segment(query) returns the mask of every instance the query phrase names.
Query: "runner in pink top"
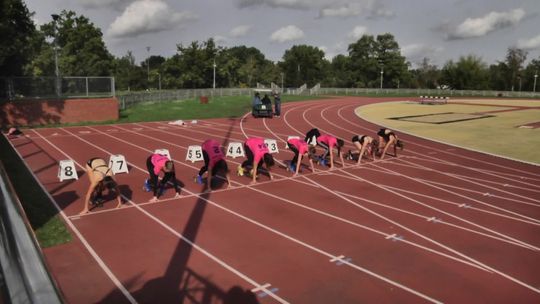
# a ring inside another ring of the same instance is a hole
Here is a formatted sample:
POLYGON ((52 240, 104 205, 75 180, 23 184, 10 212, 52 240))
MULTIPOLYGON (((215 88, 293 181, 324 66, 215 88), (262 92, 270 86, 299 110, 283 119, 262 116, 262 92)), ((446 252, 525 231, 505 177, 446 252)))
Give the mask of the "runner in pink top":
POLYGON ((247 167, 252 167, 251 171, 252 179, 251 184, 256 183, 256 179, 260 168, 263 162, 266 167, 266 172, 272 181, 273 177, 270 171, 270 167, 274 166, 274 161, 272 156, 269 152, 268 148, 262 138, 254 137, 252 138, 248 138, 244 144, 244 148, 246 153, 247 159, 238 168, 238 175, 243 176, 247 167))
POLYGON ((149 192, 153 190, 153 198, 148 202, 156 202, 160 196, 164 193, 166 185, 170 179, 175 189, 176 193, 175 197, 179 197, 181 189, 175 175, 174 163, 170 160, 164 155, 156 154, 154 153, 148 157, 146 163, 148 171, 150 178, 145 181, 144 187, 145 191, 149 192), (163 179, 159 180, 159 176, 162 171, 163 175, 163 179))
POLYGON ((342 166, 346 166, 345 165, 341 151, 341 147, 344 145, 344 141, 337 138, 328 134, 321 134, 317 139, 317 144, 325 149, 325 152, 321 155, 320 160, 320 164, 326 165, 326 157, 330 154, 330 168, 334 168, 334 154, 333 149, 336 149, 341 161, 342 166))
POLYGON ((213 176, 218 172, 224 172, 226 179, 228 187, 230 187, 229 177, 228 172, 228 166, 225 160, 225 157, 222 151, 220 143, 217 140, 209 139, 202 143, 202 151, 205 164, 200 170, 196 178, 196 183, 202 184, 202 175, 208 171, 208 174, 206 186, 206 190, 211 190, 211 181, 213 176))
POLYGON ((290 150, 293 151, 294 155, 293 159, 291 160, 289 169, 294 172, 293 176, 297 175, 299 171, 302 157, 307 154, 312 171, 312 172, 316 172, 315 171, 312 159, 312 155, 313 149, 310 149, 306 141, 298 138, 292 138, 287 141, 287 144, 290 150))

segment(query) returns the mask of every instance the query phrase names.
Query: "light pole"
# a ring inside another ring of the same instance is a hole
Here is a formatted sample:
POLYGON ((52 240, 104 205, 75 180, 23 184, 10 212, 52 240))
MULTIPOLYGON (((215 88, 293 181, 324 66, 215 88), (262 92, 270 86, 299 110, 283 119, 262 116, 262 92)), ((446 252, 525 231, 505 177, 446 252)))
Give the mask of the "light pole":
POLYGON ((57 22, 59 18, 59 15, 55 14, 50 15, 52 16, 54 23, 53 34, 54 32, 54 44, 55 74, 56 79, 55 81, 56 83, 55 88, 56 94, 59 98, 60 94, 60 83, 59 79, 60 75, 58 64, 58 55, 57 34, 57 22))
POLYGON ((382 65, 381 67, 380 76, 381 74, 380 81, 380 89, 384 88, 383 87, 383 76, 384 72, 383 67, 382 65))
POLYGON ((533 92, 536 92, 536 83, 538 75, 537 71, 536 70, 534 77, 533 92))
POLYGON ((521 76, 518 76, 519 80, 519 90, 521 93, 522 87, 522 80, 521 76))
POLYGON ((214 58, 213 65, 213 89, 215 89, 216 85, 216 63, 214 58))
POLYGON ((147 86, 149 89, 149 82, 150 84, 149 75, 149 59, 150 55, 149 52, 151 48, 152 47, 148 46, 146 47, 147 53, 147 84, 148 82, 147 86))
POLYGON ((283 93, 284 89, 284 74, 282 71, 281 76, 281 90, 283 93))

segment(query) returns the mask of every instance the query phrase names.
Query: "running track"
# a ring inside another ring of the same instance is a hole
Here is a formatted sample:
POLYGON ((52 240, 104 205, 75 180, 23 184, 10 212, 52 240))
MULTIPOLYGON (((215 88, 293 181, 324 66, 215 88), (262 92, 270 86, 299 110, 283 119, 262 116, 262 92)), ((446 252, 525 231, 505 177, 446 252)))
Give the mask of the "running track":
POLYGON ((208 138, 217 138, 226 147, 229 141, 242 142, 248 135, 277 139, 281 152, 274 157, 281 163, 293 156, 284 146, 288 135, 302 135, 313 127, 346 140, 345 151, 351 148, 350 138, 356 134, 375 134, 379 127, 360 119, 353 113, 356 107, 374 102, 368 98, 347 98, 283 104, 282 117, 272 119, 255 119, 246 114, 242 119, 211 119, 186 127, 168 125, 163 122, 28 130, 25 136, 11 141, 56 203, 75 236, 75 242, 45 250, 47 261, 68 302, 75 303, 282 303, 540 303, 540 167, 530 165, 428 141, 404 134, 399 136, 406 142, 406 150, 383 161, 367 161, 358 167, 349 162, 344 169, 339 164, 333 171, 317 166, 315 175, 305 169, 296 179, 280 165, 274 169, 274 182, 262 175, 256 185, 250 186, 248 177, 238 177, 234 172, 241 159, 228 158, 232 181, 231 189, 219 188, 207 194, 192 180, 202 163, 184 162, 187 146, 201 143, 208 138), (84 216, 78 216, 88 183, 82 167, 89 158, 98 156, 107 159, 112 154, 124 154, 130 166, 130 173, 116 175, 126 202, 122 209, 114 209, 114 200, 84 216), (170 189, 159 203, 147 204, 150 195, 142 190, 147 156, 156 148, 168 148, 176 164, 177 177, 184 185, 181 198, 174 199, 170 189), (73 159, 78 166, 79 180, 58 182, 58 160, 73 159))

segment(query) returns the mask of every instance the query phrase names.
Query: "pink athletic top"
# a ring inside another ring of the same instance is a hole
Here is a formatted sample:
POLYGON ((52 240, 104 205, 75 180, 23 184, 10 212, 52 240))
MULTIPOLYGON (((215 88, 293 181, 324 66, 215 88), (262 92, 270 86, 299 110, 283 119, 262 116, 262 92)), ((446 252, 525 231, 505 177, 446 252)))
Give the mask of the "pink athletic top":
POLYGON ((255 164, 259 164, 258 163, 263 157, 265 153, 269 153, 268 147, 264 144, 264 139, 256 137, 252 138, 248 138, 245 143, 250 149, 252 152, 254 156, 254 160, 255 164))
POLYGON ((166 155, 154 154, 151 157, 151 161, 154 166, 154 173, 157 175, 159 175, 160 170, 164 167, 165 163, 169 160, 166 155))
POLYGON ((316 139, 320 142, 327 144, 329 148, 331 148, 337 146, 337 139, 334 137, 330 135, 326 134, 322 134, 316 139))
POLYGON ((203 142, 202 147, 203 151, 204 151, 208 154, 209 158, 209 165, 208 163, 209 168, 213 168, 214 166, 219 160, 224 159, 224 156, 222 151, 220 147, 220 143, 215 140, 211 139, 210 139, 203 142))
POLYGON ((296 147, 299 152, 299 154, 303 154, 307 152, 308 152, 308 144, 304 140, 296 138, 292 138, 288 140, 288 144, 289 143, 296 147))

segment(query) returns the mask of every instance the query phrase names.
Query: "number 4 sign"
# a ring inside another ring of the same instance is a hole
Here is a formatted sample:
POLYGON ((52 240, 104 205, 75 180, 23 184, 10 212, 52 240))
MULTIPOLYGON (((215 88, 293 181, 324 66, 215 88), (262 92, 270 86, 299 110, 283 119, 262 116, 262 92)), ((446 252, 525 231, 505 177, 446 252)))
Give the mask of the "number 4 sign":
POLYGON ((119 154, 115 155, 111 155, 109 162, 109 167, 113 173, 113 174, 124 173, 129 173, 127 163, 124 156, 119 154))
POLYGON ((198 145, 192 145, 188 147, 187 155, 186 156, 186 160, 188 160, 192 162, 200 161, 204 160, 202 152, 202 147, 198 145))
POLYGON ((74 160, 61 160, 59 163, 58 177, 60 181, 61 182, 65 180, 72 179, 77 179, 78 181, 78 176, 75 165, 73 161, 74 160))
POLYGON ((239 157, 243 157, 246 155, 245 154, 242 143, 238 142, 230 142, 228 145, 226 156, 229 156, 234 158, 239 157))

